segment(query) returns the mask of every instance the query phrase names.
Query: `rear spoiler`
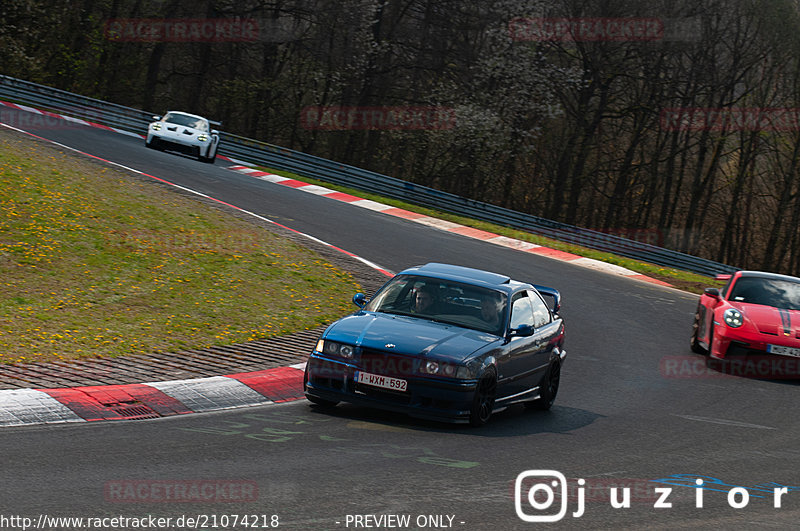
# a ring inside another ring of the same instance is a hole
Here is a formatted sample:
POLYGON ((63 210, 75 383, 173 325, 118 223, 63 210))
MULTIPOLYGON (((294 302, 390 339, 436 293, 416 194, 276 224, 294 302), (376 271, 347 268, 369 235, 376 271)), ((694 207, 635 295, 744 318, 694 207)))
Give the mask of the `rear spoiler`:
POLYGON ((715 276, 715 280, 721 281, 725 281, 729 280, 732 276, 731 274, 718 274, 715 276))
POLYGON ((558 313, 560 309, 561 303, 561 297, 560 292, 556 289, 548 287, 533 284, 533 286, 541 295, 553 298, 553 305, 552 310, 554 313, 558 313))

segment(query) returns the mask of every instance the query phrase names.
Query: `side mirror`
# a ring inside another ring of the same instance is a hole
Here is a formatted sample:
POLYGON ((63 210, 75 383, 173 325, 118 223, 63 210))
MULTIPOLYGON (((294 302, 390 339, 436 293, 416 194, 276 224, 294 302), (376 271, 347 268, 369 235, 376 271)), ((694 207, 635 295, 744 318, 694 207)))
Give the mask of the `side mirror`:
POLYGON ((716 299, 720 299, 722 297, 718 288, 707 288, 704 290, 704 294, 714 298, 716 299))
POLYGON ((353 296, 352 302, 357 306, 360 308, 364 308, 364 307, 367 303, 366 296, 362 293, 357 293, 357 294, 353 296))
POLYGON ((217 130, 211 130, 211 132, 210 133, 214 135, 218 135, 219 133, 219 131, 217 130))
POLYGON ((155 121, 159 121, 161 120, 161 116, 155 115, 152 116, 152 117, 155 121))
POLYGON ((510 330, 508 336, 509 338, 516 337, 531 337, 534 333, 534 327, 530 325, 522 325, 510 330))

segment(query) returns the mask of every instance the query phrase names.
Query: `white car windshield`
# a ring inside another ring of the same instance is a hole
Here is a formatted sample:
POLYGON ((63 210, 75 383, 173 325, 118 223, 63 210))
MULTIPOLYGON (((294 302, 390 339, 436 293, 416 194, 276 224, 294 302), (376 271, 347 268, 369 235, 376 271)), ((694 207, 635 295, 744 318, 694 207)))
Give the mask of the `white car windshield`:
POLYGON ((421 276, 401 275, 391 281, 370 301, 364 310, 377 312, 411 316, 473 329, 501 336, 505 328, 506 303, 507 297, 504 293, 494 290, 453 281, 421 276))
POLYGON ((168 113, 162 120, 166 122, 193 128, 203 132, 208 132, 208 122, 204 119, 177 113, 168 113))

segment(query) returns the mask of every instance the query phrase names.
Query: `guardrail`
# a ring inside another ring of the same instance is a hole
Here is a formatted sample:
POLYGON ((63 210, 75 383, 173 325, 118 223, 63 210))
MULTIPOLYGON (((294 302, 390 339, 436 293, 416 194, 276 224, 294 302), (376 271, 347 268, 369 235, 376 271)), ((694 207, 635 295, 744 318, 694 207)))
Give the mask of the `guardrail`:
MULTIPOLYGON (((301 175, 472 218, 518 229, 564 242, 655 264, 711 276, 722 273, 732 273, 739 268, 618 236, 581 228, 444 192, 345 164, 285 148, 227 133, 221 132, 220 154, 279 170, 289 171, 301 175)), ((6 76, 0 75, 0 100, 18 103, 144 135, 153 113, 123 106, 6 76)))

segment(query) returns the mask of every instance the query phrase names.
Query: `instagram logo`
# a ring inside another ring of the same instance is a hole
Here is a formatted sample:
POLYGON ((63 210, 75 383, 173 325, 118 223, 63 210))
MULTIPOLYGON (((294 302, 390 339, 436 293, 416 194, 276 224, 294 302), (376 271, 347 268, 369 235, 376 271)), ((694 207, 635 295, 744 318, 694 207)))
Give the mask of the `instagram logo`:
POLYGON ((518 517, 522 520, 528 522, 555 522, 560 520, 565 516, 567 509, 567 480, 563 474, 554 470, 527 470, 517 476, 514 489, 515 509, 518 517), (550 510, 558 502, 558 512, 550 510))

